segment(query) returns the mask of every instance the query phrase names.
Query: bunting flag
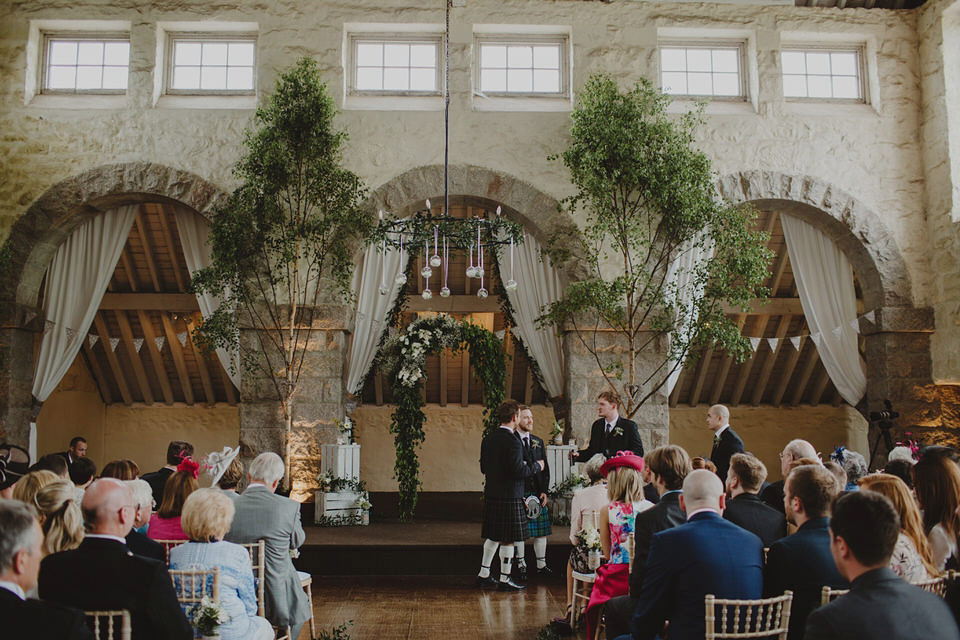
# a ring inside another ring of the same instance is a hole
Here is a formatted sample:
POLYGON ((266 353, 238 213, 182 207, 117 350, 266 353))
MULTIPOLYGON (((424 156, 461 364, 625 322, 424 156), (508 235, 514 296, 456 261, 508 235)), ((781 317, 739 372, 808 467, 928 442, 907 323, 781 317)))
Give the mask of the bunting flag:
POLYGON ((505 339, 505 334, 506 334, 505 330, 501 330, 499 331, 495 331, 494 333, 497 338, 501 340, 505 339))
POLYGON ((179 341, 182 347, 185 347, 187 337, 187 333, 185 332, 181 332, 176 334, 179 341))
MULTIPOLYGON (((876 327, 876 310, 872 310, 830 330, 835 336, 840 337, 847 326, 858 334, 861 334, 860 321, 862 319, 867 321, 876 327)), ((796 336, 786 336, 793 344, 794 348, 798 350, 801 348, 801 340, 805 335, 800 335, 796 336)), ((770 346, 771 350, 775 351, 781 339, 779 338, 765 338, 770 346)), ((814 340, 815 344, 819 346, 822 335, 818 334, 815 336, 809 334, 814 340)), ((752 341, 755 339, 744 335, 752 341)), ((764 338, 757 338, 759 340, 764 340, 764 338)), ((756 351, 756 345, 754 345, 754 351, 756 351)))
POLYGON ((813 341, 818 348, 820 345, 822 335, 819 332, 817 333, 810 334, 810 336, 813 341))
POLYGON ((154 338, 155 343, 158 351, 162 351, 165 341, 165 337, 161 336, 154 338))
POLYGON ((751 345, 753 351, 756 352, 761 341, 761 339, 759 338, 758 338, 753 337, 749 338, 751 345))
POLYGON ((848 323, 851 328, 852 329, 857 333, 859 334, 860 332, 859 320, 857 319, 853 319, 848 323))
POLYGON ((87 337, 88 344, 90 349, 92 350, 94 346, 97 342, 99 340, 99 336, 94 334, 89 334, 87 337))
POLYGON ((115 352, 120 340, 119 338, 109 338, 110 345, 113 352, 115 352))
POLYGON ((33 311, 26 311, 24 315, 24 324, 29 324, 33 319, 37 317, 37 313, 33 311))
POLYGON ((44 324, 44 328, 43 332, 45 333, 53 329, 55 325, 55 323, 54 322, 49 320, 45 320, 44 324))
POLYGON ((66 333, 68 340, 68 341, 72 341, 76 335, 76 331, 68 327, 67 329, 66 327, 66 333))
POLYGON ((843 330, 843 326, 842 325, 832 329, 832 333, 839 338, 842 334, 843 330))
POLYGON ((144 338, 135 338, 133 341, 137 352, 138 354, 141 350, 144 342, 144 338))
POLYGON ((875 310, 871 310, 871 311, 866 314, 865 313, 864 319, 865 318, 872 324, 876 325, 876 317, 875 310))
POLYGON ((770 348, 772 352, 776 352, 778 344, 779 344, 779 338, 773 337, 775 338, 768 338, 767 341, 770 348))
POLYGON ((802 338, 802 336, 794 336, 789 338, 790 341, 795 349, 795 350, 799 351, 800 349, 800 345, 802 338))

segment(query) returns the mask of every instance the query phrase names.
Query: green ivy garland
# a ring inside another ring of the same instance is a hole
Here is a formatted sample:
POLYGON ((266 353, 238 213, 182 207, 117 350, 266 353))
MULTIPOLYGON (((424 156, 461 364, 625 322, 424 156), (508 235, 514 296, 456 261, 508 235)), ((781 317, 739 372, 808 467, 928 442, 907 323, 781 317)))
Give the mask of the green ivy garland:
POLYGON ((469 351, 474 370, 483 385, 485 402, 484 419, 484 435, 497 426, 496 409, 503 401, 506 376, 503 342, 491 332, 468 322, 461 322, 446 314, 440 314, 415 320, 401 333, 386 341, 378 357, 378 364, 390 382, 396 409, 391 417, 390 431, 394 434, 396 457, 394 472, 398 481, 400 518, 404 521, 412 519, 421 486, 419 475, 420 465, 416 451, 425 439, 422 392, 424 364, 427 356, 447 348, 455 353, 466 347, 469 351))

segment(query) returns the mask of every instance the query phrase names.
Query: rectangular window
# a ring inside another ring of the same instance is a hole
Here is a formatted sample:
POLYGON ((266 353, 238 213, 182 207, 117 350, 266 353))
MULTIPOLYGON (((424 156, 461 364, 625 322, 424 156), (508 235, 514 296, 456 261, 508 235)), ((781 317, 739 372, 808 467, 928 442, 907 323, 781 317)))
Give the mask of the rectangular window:
POLYGON ((495 95, 566 96, 567 92, 565 67, 566 38, 556 38, 537 40, 511 38, 503 39, 485 37, 477 42, 479 52, 478 69, 478 91, 485 95, 495 95))
POLYGON ((256 43, 253 37, 227 37, 174 35, 170 37, 169 66, 167 93, 212 94, 253 94, 255 90, 255 65, 256 43))
POLYGON ((864 101, 862 65, 862 57, 859 49, 785 49, 781 53, 784 95, 787 98, 812 99, 831 99, 851 101, 864 101))
POLYGON ((352 66, 350 89, 351 93, 361 93, 391 95, 435 95, 440 93, 441 87, 439 56, 441 47, 440 36, 370 36, 356 35, 351 38, 352 66))
POLYGON ((661 86, 664 93, 680 96, 730 98, 746 98, 743 68, 743 48, 741 44, 724 44, 722 45, 665 45, 660 47, 661 86))
POLYGON ((80 93, 121 94, 126 92, 128 80, 129 62, 129 41, 127 36, 103 36, 98 34, 77 36, 62 35, 45 35, 42 88, 44 93, 80 93))

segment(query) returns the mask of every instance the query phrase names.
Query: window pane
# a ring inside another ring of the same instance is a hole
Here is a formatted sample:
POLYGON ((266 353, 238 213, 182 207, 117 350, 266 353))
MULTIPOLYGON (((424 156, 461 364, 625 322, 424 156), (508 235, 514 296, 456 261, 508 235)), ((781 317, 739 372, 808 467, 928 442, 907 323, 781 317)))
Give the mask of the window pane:
POLYGON ((714 75, 713 83, 714 95, 723 96, 738 96, 741 92, 740 90, 739 75, 735 73, 721 73, 714 75))
POLYGON ((662 85, 664 92, 671 94, 688 94, 686 80, 687 76, 685 73, 671 72, 664 72, 662 75, 662 85))
POLYGON ((739 72, 739 59, 738 50, 734 49, 718 49, 712 51, 712 62, 714 71, 735 73, 739 72))
POLYGON ((418 91, 434 91, 437 89, 436 84, 436 73, 434 69, 410 69, 410 89, 418 91))
POLYGON ((483 92, 503 92, 507 90, 506 83, 506 71, 502 69, 485 69, 481 71, 481 77, 480 90, 483 92))
POLYGON ((663 72, 686 71, 686 51, 682 49, 670 48, 665 48, 661 50, 661 68, 663 72))
POLYGON ((77 61, 78 65, 103 65, 103 42, 81 42, 78 44, 77 61))
POLYGON ((481 66, 484 68, 498 67, 499 68, 505 68, 507 64, 506 59, 507 46, 493 45, 481 45, 481 66))
POLYGON ((712 67, 711 60, 711 51, 702 49, 687 49, 687 70, 696 72, 703 71, 710 71, 712 67))
POLYGON ((104 63, 108 65, 127 66, 129 63, 129 42, 107 42, 104 46, 104 63))
POLYGON ((804 54, 802 52, 790 51, 786 51, 781 54, 782 68, 784 74, 804 74, 806 70, 804 54))
POLYGON ((227 43, 203 43, 202 48, 202 65, 207 66, 225 66, 227 63, 227 53, 228 47, 227 43))
POLYGON ((860 99, 860 87, 857 79, 845 76, 833 77, 833 97, 847 99, 860 99))
POLYGON ((49 57, 49 64, 58 66, 63 65, 75 65, 77 60, 77 47, 78 43, 74 42, 56 41, 50 42, 49 57))
POLYGON ((98 89, 102 88, 102 67, 88 67, 84 66, 77 68, 77 89, 98 89))
POLYGON ((560 69, 560 46, 552 45, 550 46, 538 46, 533 48, 533 59, 534 67, 540 69, 560 69))
POLYGON ((208 90, 221 90, 226 89, 226 67, 209 67, 205 66, 201 68, 201 89, 208 90))
POLYGON ((532 75, 532 71, 528 69, 509 69, 507 72, 507 85, 509 91, 525 92, 529 92, 533 90, 532 75))
POLYGON ((523 67, 528 68, 532 67, 533 58, 532 51, 532 47, 526 46, 510 46, 508 49, 508 66, 511 68, 523 67))
POLYGON ((387 67, 384 69, 383 82, 383 88, 386 90, 400 91, 409 89, 409 71, 407 67, 387 67))
POLYGON ((229 43, 228 48, 228 61, 231 66, 245 66, 252 67, 254 63, 254 43, 250 42, 244 43, 229 43))
POLYGON ((832 85, 830 76, 814 76, 812 75, 807 77, 808 89, 808 93, 809 97, 820 98, 828 98, 832 97, 832 85))
POLYGON ((233 67, 227 69, 227 89, 232 90, 253 90, 253 69, 250 67, 233 67))
POLYGON ((386 44, 384 47, 384 64, 394 67, 401 66, 408 66, 410 58, 410 47, 406 44, 386 44))
POLYGON ((858 75, 857 54, 854 52, 836 52, 831 54, 832 69, 832 73, 836 75, 845 75, 854 76, 858 75))
POLYGON ((379 66, 383 64, 383 45, 379 44, 365 43, 357 43, 356 63, 358 67, 379 66))
POLYGON ((128 71, 127 67, 105 67, 103 70, 103 88, 114 90, 125 90, 127 87, 128 71))
POLYGON ((174 63, 177 65, 201 65, 201 55, 202 47, 201 43, 195 42, 176 42, 174 48, 174 63))
POLYGON ((807 59, 807 73, 813 75, 830 75, 830 53, 808 52, 806 57, 807 59))
POLYGON ((76 67, 72 66, 68 67, 51 67, 48 73, 48 87, 52 89, 74 89, 76 78, 76 67))
POLYGON ((558 93, 561 89, 559 72, 552 70, 535 70, 533 75, 534 89, 535 92, 551 93, 558 93))
POLYGON ((129 52, 129 43, 122 41, 111 41, 91 39, 84 40, 70 39, 59 40, 52 37, 48 39, 44 89, 73 91, 78 90, 88 91, 111 90, 122 90, 126 88, 127 80, 129 52))
POLYGON ((357 69, 356 89, 361 90, 381 90, 383 87, 383 70, 380 68, 364 67, 357 69))
POLYGON ((708 95, 712 94, 712 76, 708 73, 687 73, 688 91, 690 95, 708 95))
POLYGON ((807 97, 806 75, 786 75, 783 77, 784 95, 787 97, 807 97))
POLYGON ((410 64, 414 67, 423 67, 436 68, 437 63, 436 46, 431 44, 419 44, 410 46, 410 64))
POLYGON ((200 89, 200 67, 175 67, 173 75, 173 89, 200 89))

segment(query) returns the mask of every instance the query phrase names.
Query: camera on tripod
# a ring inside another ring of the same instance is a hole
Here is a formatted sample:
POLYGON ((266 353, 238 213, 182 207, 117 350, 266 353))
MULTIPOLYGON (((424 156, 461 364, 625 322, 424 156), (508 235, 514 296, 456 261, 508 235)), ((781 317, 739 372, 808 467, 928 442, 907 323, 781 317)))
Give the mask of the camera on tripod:
POLYGON ((893 442, 889 431, 893 428, 893 420, 900 417, 899 412, 894 411, 891 403, 888 399, 884 399, 884 410, 869 413, 869 421, 876 424, 880 431, 874 444, 870 460, 872 461, 880 442, 880 438, 882 437, 888 452, 893 449, 893 442))

